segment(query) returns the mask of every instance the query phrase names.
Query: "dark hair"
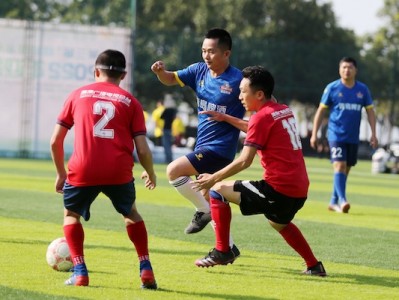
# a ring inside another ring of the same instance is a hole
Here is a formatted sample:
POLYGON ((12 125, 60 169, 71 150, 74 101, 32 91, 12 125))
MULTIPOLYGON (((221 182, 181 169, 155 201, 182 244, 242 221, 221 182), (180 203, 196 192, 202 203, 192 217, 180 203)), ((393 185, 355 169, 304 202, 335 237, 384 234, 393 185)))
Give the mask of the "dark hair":
POLYGON ((112 50, 108 49, 101 53, 97 58, 95 64, 95 68, 99 69, 106 73, 106 75, 112 78, 117 78, 121 76, 125 72, 126 64, 126 60, 124 54, 116 50, 112 50))
POLYGON ((344 62, 351 63, 355 66, 356 69, 357 67, 357 63, 355 59, 351 57, 344 57, 340 60, 339 65, 344 62))
POLYGON ((218 47, 224 50, 231 50, 232 48, 232 39, 230 35, 226 30, 218 28, 212 28, 214 29, 210 29, 205 36, 205 38, 210 39, 218 39, 218 47))
POLYGON ((242 72, 243 77, 248 79, 250 82, 249 87, 254 91, 262 90, 265 95, 268 99, 272 96, 274 89, 274 83, 275 85, 274 79, 271 73, 265 68, 261 66, 250 66, 243 69, 242 72))

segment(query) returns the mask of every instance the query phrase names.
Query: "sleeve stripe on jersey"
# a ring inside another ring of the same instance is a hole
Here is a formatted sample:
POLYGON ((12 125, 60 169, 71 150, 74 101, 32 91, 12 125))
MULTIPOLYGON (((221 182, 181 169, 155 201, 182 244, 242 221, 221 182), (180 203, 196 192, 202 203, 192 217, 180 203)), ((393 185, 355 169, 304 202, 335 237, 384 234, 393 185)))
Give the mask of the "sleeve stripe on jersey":
POLYGON ((323 103, 320 103, 320 106, 326 108, 330 107, 329 106, 323 103))
POLYGON ((68 129, 71 129, 72 127, 73 126, 62 121, 58 120, 57 123, 58 124, 68 129))
POLYGON ((142 135, 146 135, 146 131, 141 131, 133 133, 133 137, 139 136, 142 135))
POLYGON ((374 107, 374 106, 375 105, 371 104, 365 107, 366 109, 370 109, 374 107))
POLYGON ((181 87, 184 87, 185 85, 180 79, 178 76, 177 72, 174 72, 174 75, 176 80, 181 87))
POLYGON ((262 146, 258 144, 245 141, 244 143, 244 147, 245 146, 253 147, 259 150, 262 149, 262 146))

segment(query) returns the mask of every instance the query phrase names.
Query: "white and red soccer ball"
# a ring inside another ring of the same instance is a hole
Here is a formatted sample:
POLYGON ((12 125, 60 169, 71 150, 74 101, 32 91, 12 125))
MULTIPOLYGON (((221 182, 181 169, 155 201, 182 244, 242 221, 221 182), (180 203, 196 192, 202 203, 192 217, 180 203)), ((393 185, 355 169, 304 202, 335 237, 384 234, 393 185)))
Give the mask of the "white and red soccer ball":
POLYGON ((69 248, 67 243, 65 237, 61 237, 56 239, 50 243, 47 249, 46 256, 47 263, 55 270, 59 271, 63 271, 65 272, 70 271, 73 266, 72 260, 70 254, 69 248))

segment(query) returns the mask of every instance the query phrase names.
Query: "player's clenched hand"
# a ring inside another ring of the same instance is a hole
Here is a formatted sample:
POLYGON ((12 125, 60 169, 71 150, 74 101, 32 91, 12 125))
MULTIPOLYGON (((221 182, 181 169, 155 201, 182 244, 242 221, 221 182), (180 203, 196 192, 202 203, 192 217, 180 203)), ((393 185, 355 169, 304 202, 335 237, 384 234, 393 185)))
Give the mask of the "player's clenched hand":
POLYGON ((156 74, 160 72, 165 71, 165 65, 163 61, 157 61, 151 66, 151 70, 156 74))
POLYGON ((310 146, 314 149, 318 148, 317 147, 317 137, 316 137, 312 135, 310 139, 310 146))
POLYGON ((216 183, 211 174, 205 173, 204 174, 200 174, 195 181, 192 182, 193 186, 193 189, 197 191, 204 190, 208 190, 216 183))
POLYGON ((370 139, 370 144, 373 149, 376 149, 378 146, 378 140, 376 136, 372 135, 370 139))
POLYGON ((55 189, 57 193, 59 193, 63 194, 63 189, 66 178, 66 174, 64 175, 57 175, 55 183, 55 189))
POLYGON ((155 188, 156 186, 156 177, 155 173, 154 173, 150 175, 146 172, 148 171, 143 171, 142 176, 141 174, 141 179, 145 180, 145 187, 151 190, 155 188))

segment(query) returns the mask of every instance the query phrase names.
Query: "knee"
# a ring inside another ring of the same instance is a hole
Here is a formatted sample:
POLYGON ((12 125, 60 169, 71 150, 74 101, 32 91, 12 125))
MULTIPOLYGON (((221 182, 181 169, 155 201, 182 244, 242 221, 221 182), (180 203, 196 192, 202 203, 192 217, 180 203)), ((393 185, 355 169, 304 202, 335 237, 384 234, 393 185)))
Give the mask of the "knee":
POLYGON ((216 192, 213 188, 209 191, 210 201, 211 206, 220 206, 224 204, 227 204, 228 202, 229 201, 225 200, 223 195, 217 191, 216 192))
POLYGON ((79 220, 81 216, 78 214, 68 209, 65 209, 64 207, 64 218, 69 217, 67 218, 76 219, 77 221, 79 220))
POLYGON ((141 216, 137 210, 136 208, 132 208, 132 209, 128 215, 123 215, 123 218, 127 227, 129 224, 133 224, 144 220, 142 218, 141 216))
POLYGON ((280 232, 285 228, 286 228, 288 224, 282 224, 276 223, 270 220, 268 220, 270 225, 271 225, 272 228, 279 232, 280 232))
POLYGON ((217 193, 222 195, 222 184, 224 183, 220 182, 218 182, 213 186, 212 187, 210 191, 213 191, 217 193))
POLYGON ((335 162, 333 165, 334 171, 337 172, 342 173, 346 173, 347 171, 347 166, 346 162, 335 162))
POLYGON ((173 162, 169 163, 166 169, 166 174, 169 181, 175 180, 175 179, 179 177, 179 175, 177 171, 177 168, 174 162, 172 161, 173 162))

